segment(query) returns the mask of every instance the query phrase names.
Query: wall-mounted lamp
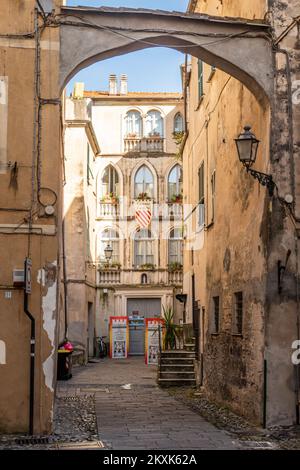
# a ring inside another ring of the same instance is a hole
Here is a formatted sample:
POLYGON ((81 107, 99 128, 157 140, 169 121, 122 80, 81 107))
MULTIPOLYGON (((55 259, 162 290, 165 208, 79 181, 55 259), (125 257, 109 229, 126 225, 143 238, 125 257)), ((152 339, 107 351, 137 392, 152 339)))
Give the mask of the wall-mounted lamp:
POLYGON ((113 249, 108 243, 104 250, 104 254, 107 261, 111 260, 113 251, 113 249))
POLYGON ((272 197, 274 193, 275 184, 273 180, 272 175, 270 175, 251 169, 251 166, 255 163, 257 155, 258 147, 260 142, 251 131, 251 126, 245 126, 243 131, 235 141, 236 143, 239 159, 241 163, 245 166, 247 172, 251 174, 254 178, 258 180, 260 184, 267 187, 269 191, 269 195, 272 197))

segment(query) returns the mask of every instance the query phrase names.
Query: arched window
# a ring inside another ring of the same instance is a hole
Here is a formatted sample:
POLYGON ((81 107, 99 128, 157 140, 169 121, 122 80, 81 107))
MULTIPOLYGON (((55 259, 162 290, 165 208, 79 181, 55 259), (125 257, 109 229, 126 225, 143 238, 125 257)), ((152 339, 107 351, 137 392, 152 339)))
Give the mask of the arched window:
POLYGON ((148 283, 148 279, 147 274, 143 273, 141 277, 141 284, 146 284, 148 283))
POLYGON ((107 228, 101 233, 100 238, 100 254, 99 252, 101 262, 108 262, 105 257, 105 253, 104 251, 108 244, 113 249, 110 264, 112 265, 119 264, 120 262, 120 255, 119 236, 118 232, 114 229, 110 228, 107 228))
POLYGON ((114 167, 112 165, 108 165, 105 169, 102 176, 101 183, 101 196, 105 197, 106 196, 111 194, 115 195, 119 195, 119 178, 118 173, 114 167))
POLYGON ((148 198, 153 198, 154 194, 154 180, 152 172, 149 169, 146 165, 144 165, 140 167, 135 176, 134 185, 134 197, 137 198, 143 194, 145 196, 150 197, 148 198))
POLYGON ((151 231, 147 229, 143 229, 136 232, 134 242, 134 265, 137 267, 148 265, 154 265, 154 242, 151 231))
POLYGON ((174 119, 174 133, 179 133, 184 131, 184 127, 183 118, 182 114, 178 112, 175 116, 174 119))
POLYGON ((169 267, 174 268, 178 267, 179 268, 183 267, 182 266, 183 260, 183 248, 182 229, 180 228, 173 228, 170 233, 169 237, 168 246, 168 261, 169 267))
POLYGON ((170 202, 180 202, 182 199, 182 167, 178 164, 172 168, 172 169, 169 174, 168 179, 168 198, 170 202))
POLYGON ((142 121, 141 114, 137 111, 129 111, 126 116, 126 136, 129 137, 136 137, 138 138, 142 136, 142 121))
POLYGON ((160 112, 154 110, 147 113, 146 122, 146 136, 151 136, 155 135, 163 137, 163 119, 160 112))

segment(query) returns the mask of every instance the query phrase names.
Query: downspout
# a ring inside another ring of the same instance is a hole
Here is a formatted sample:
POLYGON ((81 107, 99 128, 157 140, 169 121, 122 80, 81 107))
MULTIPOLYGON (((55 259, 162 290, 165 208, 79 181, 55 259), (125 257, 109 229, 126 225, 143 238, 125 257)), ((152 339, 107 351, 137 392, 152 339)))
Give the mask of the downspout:
MULTIPOLYGON (((300 340, 300 313, 299 309, 300 305, 299 294, 299 260, 298 256, 299 254, 298 245, 299 241, 296 230, 295 239, 296 262, 296 291, 297 313, 296 327, 297 331, 297 339, 300 340)), ((299 366, 295 366, 295 389, 296 411, 296 424, 299 425, 300 423, 300 392, 299 387, 300 383, 299 370, 299 366)))
POLYGON ((63 274, 64 294, 64 340, 68 339, 67 338, 68 324, 68 316, 67 301, 68 297, 67 292, 67 276, 66 263, 65 242, 65 225, 64 216, 63 214, 62 225, 62 247, 63 267, 63 274))
POLYGON ((29 434, 33 436, 34 418, 34 394, 35 372, 35 320, 34 318, 28 309, 28 294, 24 288, 24 311, 28 318, 30 319, 31 323, 30 356, 30 386, 29 409, 29 434))

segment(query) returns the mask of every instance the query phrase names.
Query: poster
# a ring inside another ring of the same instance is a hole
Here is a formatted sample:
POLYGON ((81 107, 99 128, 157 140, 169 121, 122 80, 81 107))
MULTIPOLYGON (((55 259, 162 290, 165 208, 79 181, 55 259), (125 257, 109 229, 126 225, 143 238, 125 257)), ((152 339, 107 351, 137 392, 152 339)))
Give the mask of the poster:
MULTIPOLYGON (((149 365, 154 364, 158 364, 159 346, 159 325, 162 326, 163 324, 163 320, 158 318, 145 318, 146 325, 145 332, 145 363, 149 365)), ((161 327, 161 342, 163 333, 161 327)))
POLYGON ((128 317, 121 316, 115 317, 110 317, 110 357, 114 359, 121 358, 127 358, 128 352, 128 339, 129 335, 128 324, 128 317))

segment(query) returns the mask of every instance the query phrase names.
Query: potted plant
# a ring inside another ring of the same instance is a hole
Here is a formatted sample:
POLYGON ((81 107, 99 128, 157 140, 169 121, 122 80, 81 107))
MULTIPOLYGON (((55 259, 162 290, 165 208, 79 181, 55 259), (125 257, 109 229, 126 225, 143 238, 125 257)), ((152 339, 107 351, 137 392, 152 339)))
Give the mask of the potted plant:
POLYGON ((137 134, 135 133, 128 133, 127 136, 127 138, 137 138, 137 134))
POLYGON ((183 197, 182 193, 178 193, 180 194, 174 194, 171 199, 171 202, 176 203, 182 203, 183 197))
POLYGON ((148 136, 151 137, 155 137, 159 138, 160 137, 160 133, 157 131, 151 131, 153 132, 149 132, 148 136))
POLYGON ((173 262, 169 264, 168 267, 169 272, 181 271, 183 267, 181 263, 177 262, 173 262))
POLYGON ((119 198, 115 193, 111 192, 102 197, 102 202, 107 203, 114 204, 114 205, 118 204, 119 200, 119 198))
POLYGON ((121 267, 121 263, 117 262, 113 262, 112 264, 111 262, 111 268, 119 270, 121 267))
POLYGON ((140 266, 140 268, 144 270, 153 270, 155 269, 155 265, 152 263, 146 263, 140 266))
POLYGON ((176 339, 179 338, 179 330, 180 326, 175 324, 173 320, 174 320, 174 312, 172 308, 170 307, 165 308, 164 306, 163 306, 164 332, 163 345, 165 350, 171 349, 170 350, 176 349, 176 339))
POLYGON ((140 193, 137 198, 139 200, 149 200, 152 198, 145 192, 141 193, 140 193))

